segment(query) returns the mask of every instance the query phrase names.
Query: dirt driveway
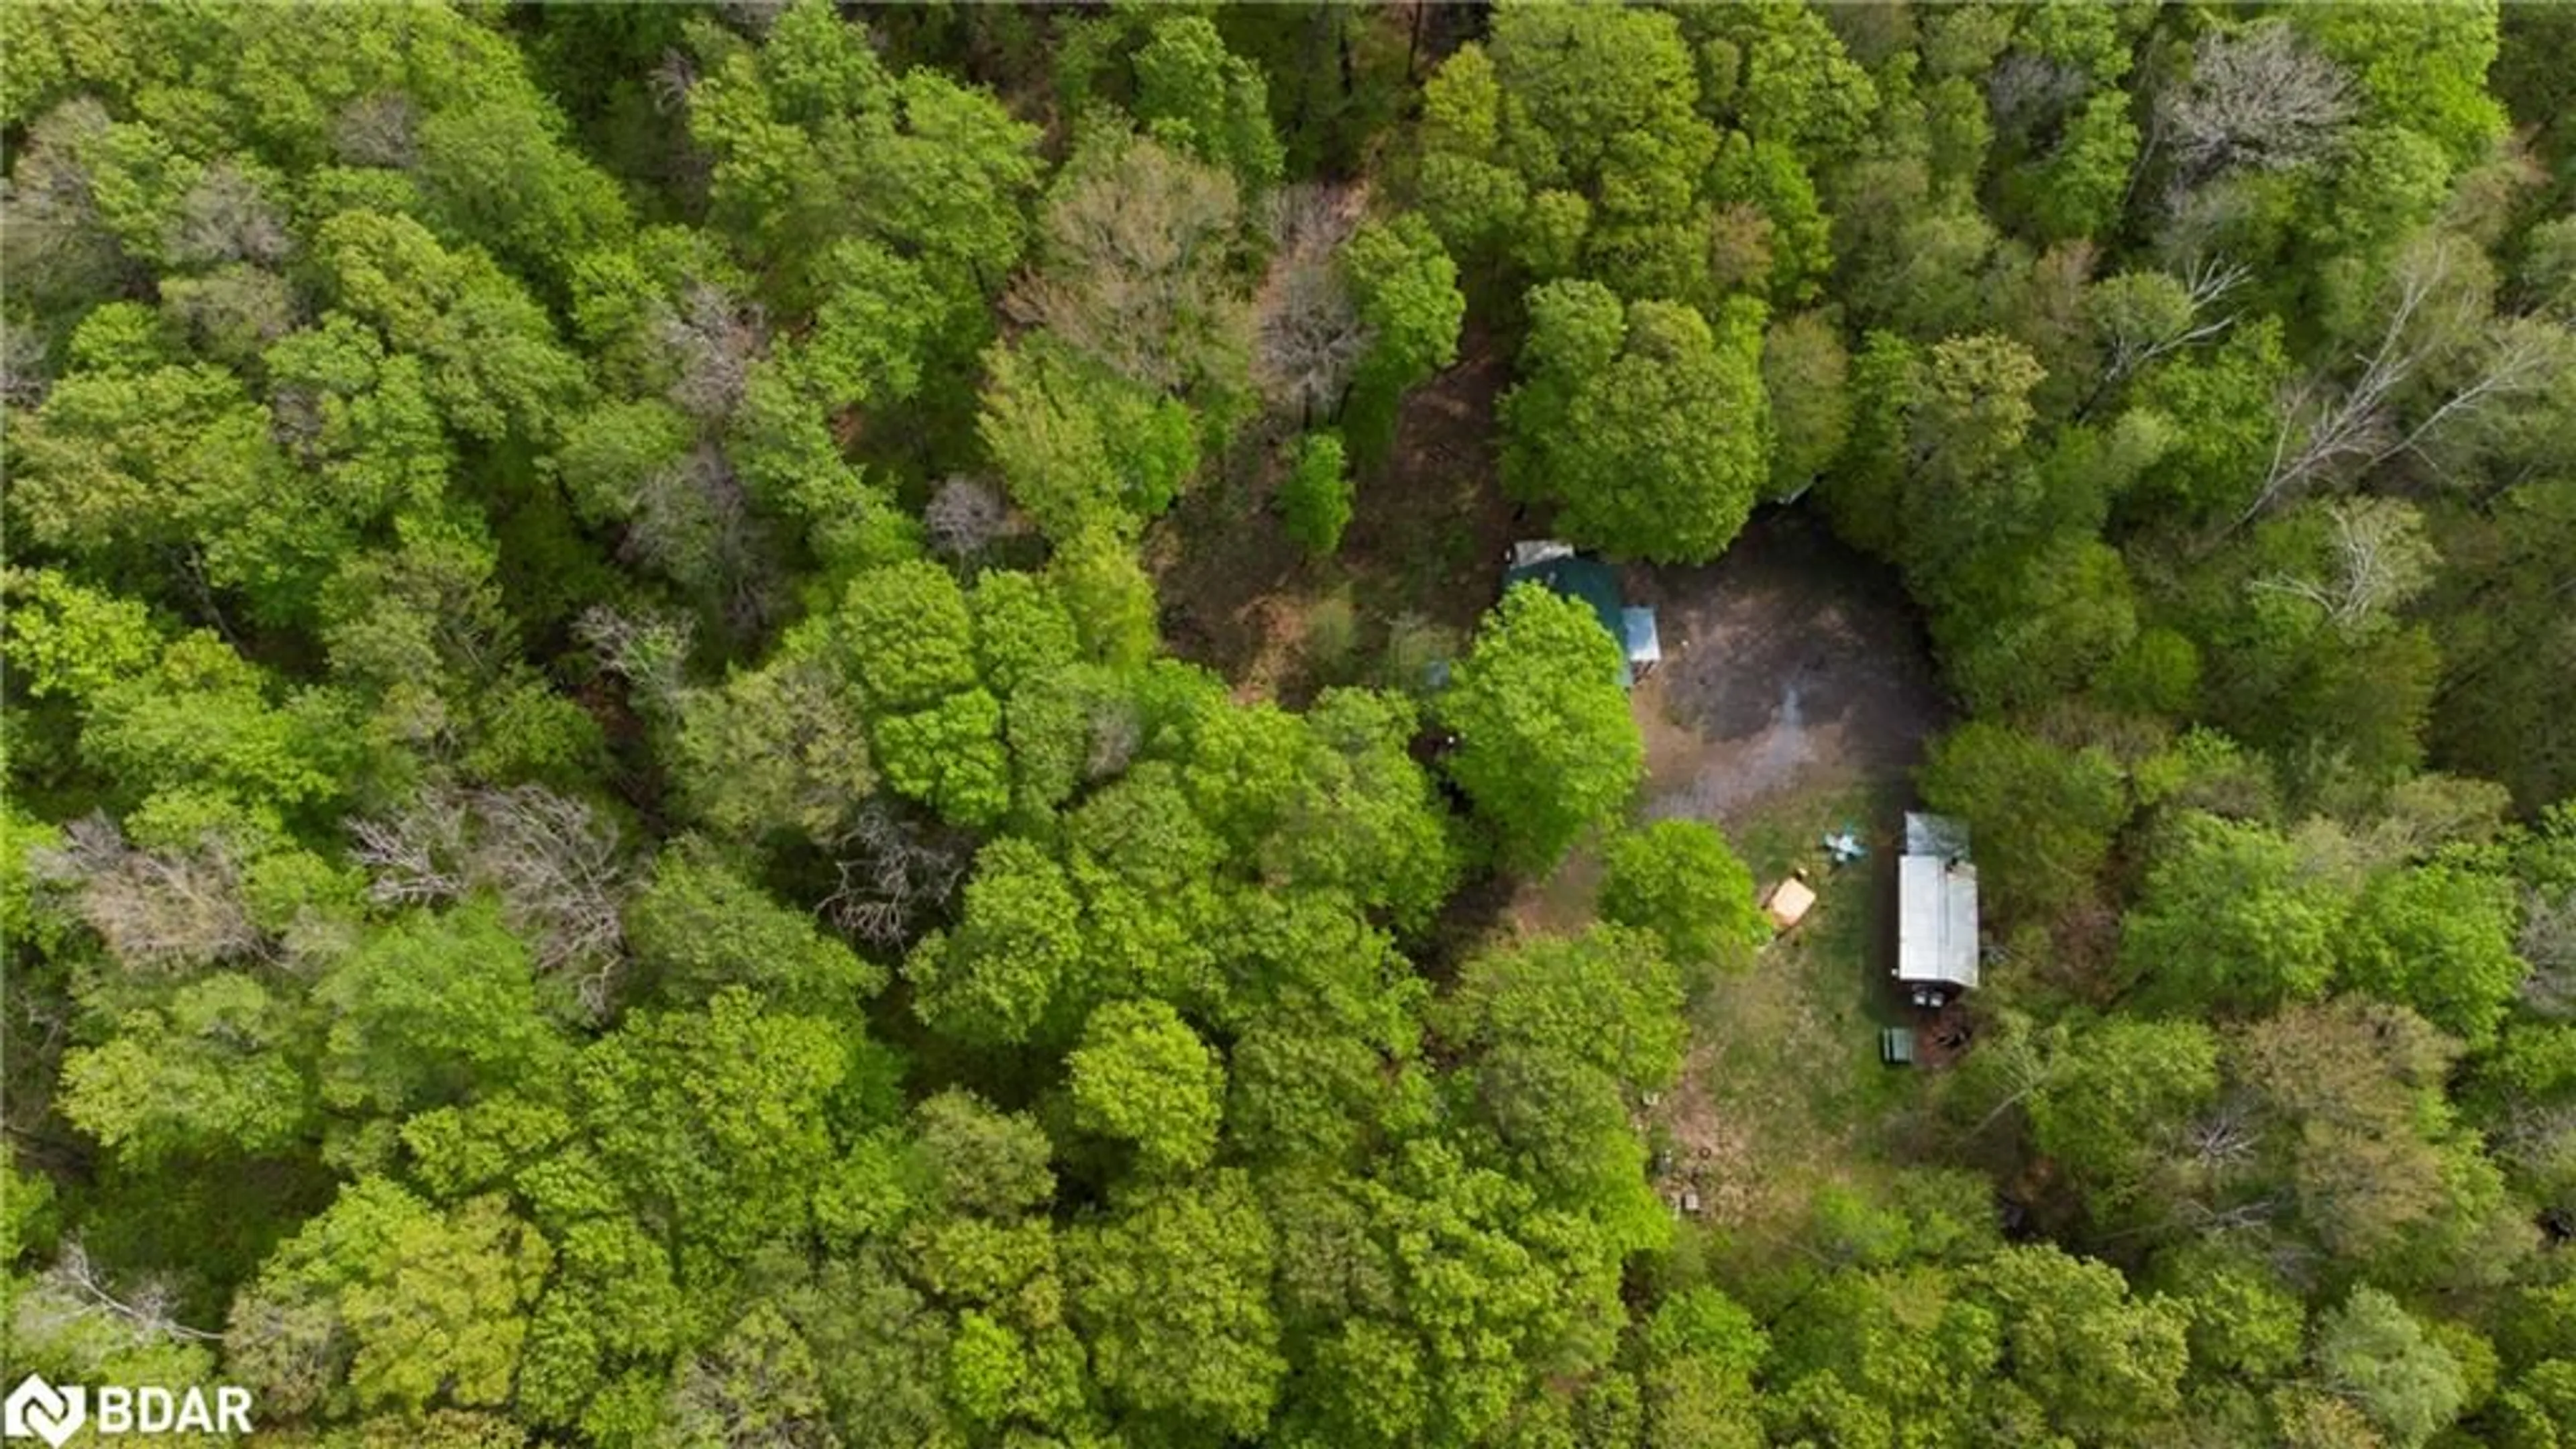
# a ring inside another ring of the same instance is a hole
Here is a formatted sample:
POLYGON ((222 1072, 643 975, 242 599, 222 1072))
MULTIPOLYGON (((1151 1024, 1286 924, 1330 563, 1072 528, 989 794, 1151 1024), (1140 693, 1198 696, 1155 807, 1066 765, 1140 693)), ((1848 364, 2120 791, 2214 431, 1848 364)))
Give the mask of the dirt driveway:
POLYGON ((1732 829, 1781 797, 1902 778, 1947 714, 1914 613, 1891 572, 1838 543, 1808 512, 1772 510, 1761 514, 1715 563, 1696 567, 1629 566, 1624 575, 1629 598, 1657 606, 1665 662, 1634 691, 1648 750, 1647 817, 1697 817, 1732 829))

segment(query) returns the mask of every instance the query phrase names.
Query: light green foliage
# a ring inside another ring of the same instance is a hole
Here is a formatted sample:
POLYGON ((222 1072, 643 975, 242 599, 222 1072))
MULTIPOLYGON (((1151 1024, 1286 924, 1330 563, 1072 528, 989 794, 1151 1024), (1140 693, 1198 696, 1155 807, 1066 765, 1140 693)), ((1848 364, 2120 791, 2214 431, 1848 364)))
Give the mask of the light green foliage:
POLYGON ((528 946, 503 926, 498 908, 478 902, 443 915, 415 914, 382 929, 314 986, 316 997, 333 1012, 320 1075, 324 1100, 338 1107, 369 1109, 391 1115, 546 1082, 569 1065, 569 1050, 546 1015, 528 946))
POLYGON ((256 979, 227 971, 181 986, 165 1012, 143 1010, 127 1016, 105 1044, 72 1052, 64 1062, 62 1111, 74 1124, 112 1150, 140 1164, 171 1156, 261 1155, 293 1146, 312 1126, 313 1089, 299 1059, 296 1025, 278 1001, 256 979))
POLYGON ((673 1001, 704 1001, 729 985, 755 988, 768 998, 824 1012, 847 1010, 859 998, 883 988, 885 969, 856 957, 845 945, 824 935, 812 921, 784 907, 713 852, 684 839, 667 848, 655 863, 652 882, 628 903, 625 913, 626 943, 662 995, 673 1001))
POLYGON ((1618 682, 1620 646, 1608 636, 1588 606, 1531 585, 1511 590, 1480 632, 1440 705, 1441 718, 1459 737, 1446 767, 1501 835, 1503 859, 1517 869, 1540 871, 1553 863, 1585 831, 1604 822, 1625 804, 1643 771, 1643 746, 1618 682))
POLYGON ((949 572, 929 562, 913 562, 871 571, 852 581, 832 619, 833 636, 843 664, 872 712, 889 712, 920 708, 973 685, 977 676, 972 621, 965 595, 949 572))
POLYGON ((1296 449, 1287 478, 1281 483, 1281 504, 1288 533, 1313 557, 1328 557, 1336 550, 1351 516, 1353 490, 1340 434, 1327 431, 1304 435, 1296 449))
POLYGON ((1681 993, 1678 974, 1647 934, 1605 926, 1573 941, 1539 938, 1471 960, 1453 997, 1434 1016, 1443 1037, 1476 1053, 1473 1075, 1478 1104, 1507 1149, 1533 1164, 1548 1193, 1622 1216, 1640 1209, 1657 1228, 1655 1203, 1642 1192, 1642 1148, 1626 1124, 1626 1104, 1635 1094, 1667 1088, 1679 1070, 1682 1045, 1678 1016, 1681 993))
POLYGON ((2161 1004, 2178 1011, 2253 1011, 2322 994, 2329 981, 2346 906, 2328 885, 2309 878, 2291 841, 2263 827, 2192 812, 2166 827, 2156 845, 2140 899, 2125 923, 2121 948, 2123 965, 2161 1004))
POLYGON ((1751 965, 1751 950, 1769 939, 1771 932, 1758 907, 1751 873, 1714 828, 1694 820, 1667 818, 1615 838, 1606 851, 1599 907, 1603 919, 1652 933, 1669 960, 1687 967, 1739 974, 1751 965))
POLYGON ((987 358, 990 377, 978 426, 985 446, 1012 499, 1052 539, 1065 544, 1096 527, 1128 538, 1172 503, 1199 465, 1192 415, 1180 402, 1094 368, 1043 342, 993 351, 987 358))
POLYGON ((1267 89, 1259 70, 1229 51, 1208 19, 1185 15, 1156 23, 1146 44, 1135 53, 1136 115, 1157 139, 1231 171, 1247 194, 1256 194, 1280 181, 1283 153, 1269 121, 1267 89))
POLYGON ((1117 668, 1135 668, 1153 657, 1158 645, 1157 608, 1153 582, 1140 565, 1132 548, 1110 530, 1093 526, 1061 544, 1049 562, 1047 577, 1066 607, 1086 659, 1117 668))
POLYGON ((2451 867, 2436 865, 2390 872, 2371 882, 2358 899, 2340 942, 2340 975, 2350 985, 2411 1007, 2433 1023, 2477 1048, 2493 1045, 2508 1002, 2530 968, 2514 953, 2519 914, 2509 882, 2451 867))
POLYGON ((1579 543, 1667 562, 1697 562, 1718 555, 1742 527, 1771 472, 1771 423, 1759 370, 1763 313, 1756 304, 1729 305, 1715 331, 1696 311, 1660 301, 1621 305, 1612 291, 1594 282, 1548 283, 1528 298, 1533 323, 1523 359, 1526 378, 1503 402, 1505 484, 1520 497, 1557 501, 1566 537, 1579 543))
POLYGON ((445 1211, 430 1207, 389 1180, 369 1177, 352 1185, 284 1245, 235 1307, 226 1337, 227 1361, 284 1418, 350 1406, 414 1414, 434 1404, 497 1406, 507 1403, 532 1304, 553 1260, 547 1242, 496 1198, 479 1198, 445 1211))
POLYGON ((1310 742, 1302 749, 1297 776, 1281 803, 1278 823, 1261 855, 1301 885, 1338 889, 1409 930, 1421 927, 1454 885, 1459 871, 1459 847, 1432 778, 1408 753, 1420 721, 1405 697, 1366 690, 1326 690, 1302 718, 1310 742))
POLYGON ((1359 318, 1370 330, 1369 345, 1354 369, 1343 411, 1343 430, 1364 463, 1381 459, 1392 442, 1400 396, 1456 362, 1467 301, 1458 288, 1458 270, 1431 224, 1419 213, 1407 211, 1390 222, 1365 221, 1342 247, 1337 257, 1359 318))
POLYGON ((1074 662, 1080 647, 1071 616, 1062 601, 1040 576, 1016 571, 992 571, 979 576, 970 595, 979 668, 985 687, 997 696, 1008 700, 1023 683, 1045 672, 1074 662))
POLYGON ((856 688, 828 658, 824 634, 809 628, 791 634, 776 656, 755 669, 735 673, 720 686, 691 689, 679 701, 680 722, 672 750, 678 787, 695 818, 727 838, 756 841, 774 832, 798 831, 818 841, 833 838, 876 781, 856 688))
POLYGON ((54 570, 0 575, 8 593, 6 657, 15 680, 35 699, 62 698, 77 702, 95 697, 117 682, 151 671, 161 654, 162 642, 148 609, 140 602, 87 588, 54 570))
POLYGON ((375 329, 388 350, 422 357, 431 398, 442 408, 453 430, 487 443, 510 437, 542 441, 554 438, 588 388, 580 363, 558 345, 551 322, 534 300, 481 252, 447 249, 428 229, 409 217, 351 210, 321 224, 314 244, 329 281, 329 295, 338 306, 375 329))
POLYGON ((1150 1421, 1165 1420, 1199 1433, 1241 1436, 1259 1431, 1279 1393, 1287 1366, 1278 1351, 1278 1326, 1264 1292, 1272 1269, 1273 1235, 1254 1199, 1248 1178, 1224 1172, 1194 1183, 1147 1189, 1097 1224, 1079 1229, 1068 1247, 1072 1313, 1091 1350, 1095 1372, 1114 1405, 1150 1421))
POLYGON ((1083 952, 1081 908, 1060 867, 1034 844, 1006 836, 983 847, 965 891, 962 915, 952 935, 928 937, 908 958, 904 971, 914 988, 914 1009, 934 1030, 968 1041, 1012 1043, 1027 1041, 1056 1001, 1075 990, 1083 952))
POLYGON ((872 733, 874 753, 884 784, 896 793, 928 805, 946 820, 968 827, 986 827, 999 819, 1010 806, 1009 766, 1000 739, 1003 721, 1001 705, 980 687, 953 694, 926 709, 878 718, 872 733))
POLYGON ((2133 1299, 2116 1268, 2044 1246, 2008 1248, 1979 1267, 1978 1278, 1995 1305, 2013 1384, 2031 1395, 2059 1430, 2097 1442, 2111 1442, 2151 1429, 2180 1406, 2177 1385, 2185 1367, 2187 1311, 2168 1299, 2133 1299))
POLYGON ((2208 1029, 2194 1022, 2113 1019, 2071 1036, 2061 1047, 2044 1084, 2025 1101, 2035 1143, 2080 1183, 2097 1214, 2122 1208, 2194 1115, 2207 1108, 2219 1092, 2218 1041, 2208 1029))
POLYGON ((1080 1042, 1068 1059, 1075 1118, 1085 1129, 1133 1143, 1142 1166, 1151 1172, 1184 1173, 1204 1165, 1215 1146, 1224 1086, 1223 1072, 1215 1056, 1169 1005, 1158 1001, 1112 1001, 1091 1011, 1080 1042))
POLYGON ((1774 322, 1765 334, 1761 363, 1762 378, 1775 436, 1767 498, 1790 498, 1816 481, 1841 455, 1850 432, 1849 358, 1833 327, 1823 315, 1806 311, 1774 322))
POLYGON ((2385 1434, 2393 1446, 2420 1446, 2452 1421, 2467 1396, 2459 1365, 2393 1297, 2365 1284, 2320 1317, 2314 1351, 2315 1367, 2330 1384, 2353 1400, 2385 1434))
POLYGON ((625 1189, 637 1218, 668 1241, 680 1281, 713 1278, 750 1247, 807 1222, 811 1189, 831 1156, 835 1095, 871 1068, 854 1031, 824 1018, 764 1011, 748 992, 735 986, 720 992, 699 1011, 638 1013, 585 1051, 575 1071, 573 1090, 595 1126, 598 1162, 625 1189))

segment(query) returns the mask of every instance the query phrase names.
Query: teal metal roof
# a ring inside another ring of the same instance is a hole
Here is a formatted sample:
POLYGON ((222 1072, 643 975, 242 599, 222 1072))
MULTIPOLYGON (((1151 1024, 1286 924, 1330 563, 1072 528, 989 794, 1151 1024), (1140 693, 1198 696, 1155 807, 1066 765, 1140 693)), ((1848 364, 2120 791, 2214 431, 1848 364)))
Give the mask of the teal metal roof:
MULTIPOLYGON (((1614 571, 1599 559, 1568 553, 1508 568, 1504 577, 1504 591, 1524 582, 1535 582, 1563 596, 1583 602, 1591 608, 1605 630, 1621 647, 1620 681, 1623 687, 1633 684, 1631 624, 1622 605, 1619 587, 1614 571)), ((1643 627, 1651 633, 1651 614, 1643 627)))

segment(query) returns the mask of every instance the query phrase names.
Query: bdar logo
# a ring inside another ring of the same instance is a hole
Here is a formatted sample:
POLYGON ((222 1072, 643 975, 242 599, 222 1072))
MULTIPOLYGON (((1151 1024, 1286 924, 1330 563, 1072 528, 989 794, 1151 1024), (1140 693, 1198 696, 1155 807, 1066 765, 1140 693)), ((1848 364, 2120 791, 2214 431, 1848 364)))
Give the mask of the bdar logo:
POLYGON ((57 1389, 39 1375, 31 1374, 11 1392, 0 1409, 0 1432, 11 1438, 40 1437, 52 1446, 60 1446, 82 1426, 86 1416, 85 1390, 77 1385, 57 1389))

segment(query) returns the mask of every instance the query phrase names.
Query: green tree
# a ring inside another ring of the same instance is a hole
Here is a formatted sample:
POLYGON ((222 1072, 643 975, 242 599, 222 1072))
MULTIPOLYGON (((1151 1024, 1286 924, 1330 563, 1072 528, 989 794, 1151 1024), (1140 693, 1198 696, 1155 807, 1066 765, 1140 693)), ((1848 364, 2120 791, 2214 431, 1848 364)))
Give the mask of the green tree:
POLYGON ((1599 906, 1602 919, 1647 931, 1656 937, 1667 957, 1678 965, 1733 974, 1750 968, 1752 949, 1770 939, 1771 929, 1759 911, 1751 872, 1712 826, 1686 819, 1666 819, 1614 838, 1605 854, 1599 906))
POLYGON ((1281 485, 1281 504, 1288 533, 1313 557, 1328 557, 1336 550, 1351 516, 1353 491, 1340 434, 1329 431, 1305 434, 1299 441, 1288 476, 1281 485))
POLYGON ((1455 363, 1467 303, 1458 286, 1458 270, 1428 221, 1416 212, 1405 212, 1389 222, 1365 221, 1344 244, 1336 256, 1358 317, 1370 332, 1367 346, 1353 370, 1342 412, 1342 429, 1361 463, 1374 465, 1392 444, 1398 405, 1403 394, 1455 363))
POLYGON ((2369 883, 2358 899, 2339 942, 2339 974, 2348 984, 2410 1007, 2476 1049, 2493 1045, 2509 1001, 2530 968, 2514 951, 2519 912, 2509 882, 2448 866, 2431 865, 2385 873, 2369 883))
POLYGON ((1550 866, 1585 831, 1606 821, 1625 804, 1643 772, 1643 747, 1618 682, 1619 649, 1586 605, 1532 585, 1511 590, 1479 634, 1440 705, 1442 719, 1459 737, 1447 769, 1498 831, 1503 859, 1517 869, 1536 871, 1550 866))
POLYGON ((1157 22, 1135 56, 1136 92, 1135 114, 1157 139, 1231 171, 1246 195, 1256 195, 1280 181, 1285 157, 1270 122, 1266 85, 1257 67, 1229 52, 1215 25, 1203 17, 1183 16, 1157 22))
POLYGON ((2001 911, 2041 916, 2076 905, 2090 894, 2131 806, 2116 762, 2100 747, 2068 751, 2006 725, 1974 720, 1936 741, 1917 777, 1924 799, 1933 809, 1961 817, 1970 827, 1981 877, 2001 911))
POLYGON ((1260 1433, 1279 1395, 1286 1369, 1268 1293, 1274 1238, 1245 1177, 1228 1171, 1190 1183, 1148 1189, 1072 1235, 1066 1250, 1071 1312, 1090 1349, 1094 1371, 1110 1402, 1143 1429, 1168 1424, 1172 1433, 1250 1437, 1260 1433))
POLYGON ((2171 1010, 2252 1012, 2321 995, 2329 983, 2346 904, 2325 884, 2310 879, 2291 841, 2264 827, 2195 812, 2170 823, 2155 847, 2143 892, 2123 924, 2121 963, 2155 1000, 2171 1010))
POLYGON ((936 1031, 970 1042, 1023 1043, 1079 988, 1084 947, 1080 904, 1061 869, 1044 850, 1025 840, 1004 836, 983 847, 964 891, 962 915, 953 933, 930 935, 914 948, 903 968, 914 989, 914 1011, 936 1031))
POLYGON ((1075 1120, 1086 1129, 1133 1143, 1141 1165, 1150 1172, 1185 1173, 1204 1165, 1215 1149, 1224 1089, 1224 1072, 1214 1054, 1167 1003, 1156 1001, 1112 1001, 1095 1008, 1086 1020, 1081 1041, 1068 1059, 1075 1120))
POLYGON ((347 1417, 355 1409, 386 1409, 415 1415, 432 1405, 498 1406, 508 1402, 532 1304, 554 1258, 546 1240, 489 1196, 441 1212, 382 1177, 357 1181, 285 1243, 235 1304, 226 1335, 227 1362, 256 1388, 279 1418, 347 1417))
POLYGON ((2396 1446, 2419 1446, 2452 1422, 2465 1402, 2466 1391, 2458 1362, 2392 1296, 2364 1284, 2320 1316, 2314 1350, 2315 1368, 2335 1390, 2351 1398, 2396 1446))
POLYGON ((1566 534, 1576 542, 1665 562, 1698 562, 1718 555, 1740 530, 1770 474, 1772 429, 1759 373, 1763 313, 1757 304, 1730 305, 1715 331, 1696 311, 1666 302, 1637 302, 1624 309, 1610 289, 1585 280, 1538 287, 1530 296, 1531 330, 1524 354, 1525 379, 1502 402, 1505 483, 1517 496, 1558 501, 1566 534))

